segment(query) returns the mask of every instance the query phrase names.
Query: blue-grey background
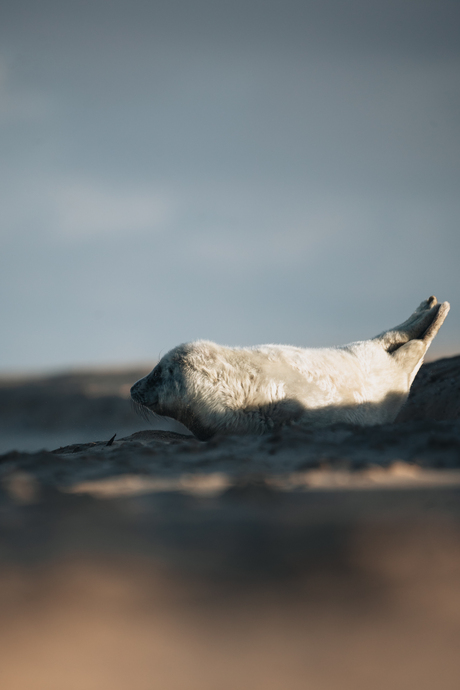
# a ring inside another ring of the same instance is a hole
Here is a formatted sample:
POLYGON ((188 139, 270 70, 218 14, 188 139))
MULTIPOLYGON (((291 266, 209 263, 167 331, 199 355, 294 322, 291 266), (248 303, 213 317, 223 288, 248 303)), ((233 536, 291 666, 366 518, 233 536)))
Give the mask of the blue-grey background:
POLYGON ((179 342, 200 338, 241 345, 272 342, 319 346, 366 338, 405 319, 422 299, 432 294, 452 302, 452 310, 430 353, 437 356, 460 351, 460 286, 458 265, 460 242, 460 3, 456 0, 317 0, 186 0, 87 2, 9 0, 0 7, 0 290, 0 371, 32 370, 153 360, 179 342))

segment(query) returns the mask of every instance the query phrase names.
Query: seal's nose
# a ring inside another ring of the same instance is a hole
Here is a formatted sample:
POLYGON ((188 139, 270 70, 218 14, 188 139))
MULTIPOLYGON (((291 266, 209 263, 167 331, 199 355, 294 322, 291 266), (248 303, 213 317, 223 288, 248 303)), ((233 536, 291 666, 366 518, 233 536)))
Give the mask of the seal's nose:
POLYGON ((143 404, 143 400, 140 391, 139 381, 138 381, 131 387, 130 392, 131 398, 136 402, 143 404))

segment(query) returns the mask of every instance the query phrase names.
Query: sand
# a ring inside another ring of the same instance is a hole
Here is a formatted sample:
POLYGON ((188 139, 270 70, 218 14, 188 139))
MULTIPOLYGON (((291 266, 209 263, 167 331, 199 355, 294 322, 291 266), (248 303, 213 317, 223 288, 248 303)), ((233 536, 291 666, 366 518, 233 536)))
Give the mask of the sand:
POLYGON ((394 425, 363 429, 342 425, 321 431, 291 428, 261 437, 220 437, 203 444, 169 423, 163 431, 135 417, 126 398, 129 386, 143 371, 84 373, 30 380, 1 381, 0 389, 4 452, 0 457, 0 687, 10 690, 137 689, 257 690, 317 688, 321 690, 457 689, 460 668, 460 356, 423 365, 406 406, 394 425), (23 437, 33 452, 8 446, 12 439, 23 437), (52 447, 59 435, 69 441, 52 447))

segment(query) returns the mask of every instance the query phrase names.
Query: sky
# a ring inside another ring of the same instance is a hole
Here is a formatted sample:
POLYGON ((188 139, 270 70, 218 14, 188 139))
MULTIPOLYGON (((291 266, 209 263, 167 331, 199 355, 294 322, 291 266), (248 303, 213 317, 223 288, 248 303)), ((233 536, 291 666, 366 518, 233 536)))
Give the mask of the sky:
POLYGON ((194 339, 208 339, 231 346, 273 342, 312 347, 337 345, 370 337, 405 320, 421 300, 432 294, 451 303, 452 309, 430 352, 433 356, 460 353, 460 5, 457 0, 281 0, 171 0, 3 1, 0 11, 0 372, 33 371, 154 361, 173 346, 194 339))

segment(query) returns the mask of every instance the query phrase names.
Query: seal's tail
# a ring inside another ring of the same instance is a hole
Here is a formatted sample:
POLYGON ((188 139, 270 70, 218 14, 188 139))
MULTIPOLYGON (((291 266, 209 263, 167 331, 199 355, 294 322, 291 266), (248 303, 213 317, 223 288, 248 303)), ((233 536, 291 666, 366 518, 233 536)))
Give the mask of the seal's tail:
POLYGON ((410 317, 405 322, 394 328, 380 334, 373 339, 380 341, 385 350, 394 356, 404 369, 415 375, 429 346, 439 330, 449 312, 450 306, 448 302, 438 303, 436 297, 432 296, 422 302, 410 317))

